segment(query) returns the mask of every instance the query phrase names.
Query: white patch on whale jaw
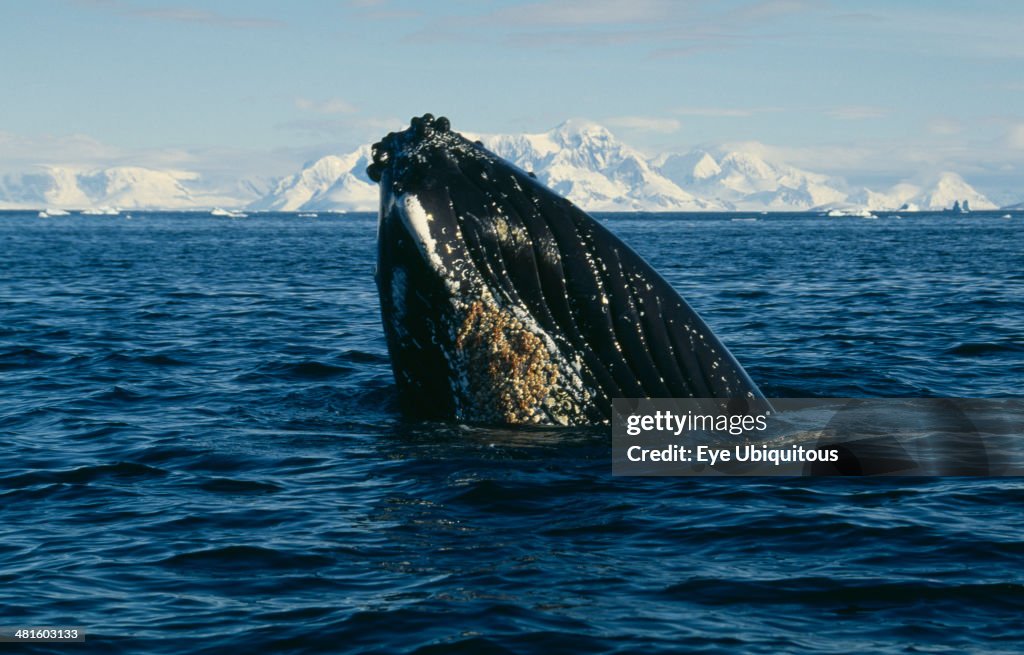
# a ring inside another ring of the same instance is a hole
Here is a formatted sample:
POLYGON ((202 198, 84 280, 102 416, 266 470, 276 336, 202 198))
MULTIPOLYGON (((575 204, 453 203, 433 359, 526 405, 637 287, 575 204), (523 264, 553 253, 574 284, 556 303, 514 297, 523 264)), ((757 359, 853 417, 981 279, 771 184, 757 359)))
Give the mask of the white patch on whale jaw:
POLYGON ((424 260, 440 277, 447 279, 450 272, 446 270, 443 262, 437 249, 438 245, 430 230, 430 225, 434 219, 423 207, 417 196, 413 194, 402 194, 397 200, 398 214, 424 260))

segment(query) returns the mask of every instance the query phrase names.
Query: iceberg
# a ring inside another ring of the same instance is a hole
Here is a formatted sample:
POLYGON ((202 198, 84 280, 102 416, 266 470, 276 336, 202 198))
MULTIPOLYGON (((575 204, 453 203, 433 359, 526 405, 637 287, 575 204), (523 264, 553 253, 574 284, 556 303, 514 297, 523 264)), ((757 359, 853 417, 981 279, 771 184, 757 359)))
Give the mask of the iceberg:
POLYGON ((861 209, 830 209, 825 215, 829 217, 857 217, 871 219, 877 219, 878 217, 869 210, 865 208, 861 209))
POLYGON ((211 216, 215 216, 233 218, 245 218, 249 215, 239 211, 227 210, 219 208, 215 208, 210 211, 211 216))
POLYGON ((61 209, 55 208, 49 208, 39 212, 38 217, 41 218, 45 218, 63 216, 68 216, 69 212, 61 209))
POLYGON ((81 215, 100 216, 119 216, 120 210, 110 207, 99 207, 97 208, 89 208, 81 211, 81 215))

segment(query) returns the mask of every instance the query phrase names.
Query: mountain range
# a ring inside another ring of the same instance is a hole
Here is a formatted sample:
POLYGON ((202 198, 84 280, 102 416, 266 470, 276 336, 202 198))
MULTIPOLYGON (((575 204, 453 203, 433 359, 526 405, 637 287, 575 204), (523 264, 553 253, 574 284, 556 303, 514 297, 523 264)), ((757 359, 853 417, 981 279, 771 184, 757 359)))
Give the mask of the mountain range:
MULTIPOLYGON (((768 160, 750 151, 718 147, 648 157, 617 139, 608 129, 590 121, 570 120, 547 132, 536 134, 501 135, 468 135, 503 157, 536 174, 539 180, 588 211, 705 211, 728 210, 756 211, 849 210, 943 210, 957 204, 975 209, 996 209, 996 205, 954 172, 945 172, 925 181, 900 181, 885 189, 849 188, 841 179, 768 160)), ((197 173, 123 166, 92 170, 46 165, 32 171, 0 177, 0 208, 48 208, 79 209, 114 207, 125 209, 205 209, 219 207, 280 211, 376 211, 378 190, 364 171, 370 160, 370 148, 366 144, 347 154, 324 156, 303 166, 299 171, 266 184, 242 180, 226 192, 206 191, 197 173)))

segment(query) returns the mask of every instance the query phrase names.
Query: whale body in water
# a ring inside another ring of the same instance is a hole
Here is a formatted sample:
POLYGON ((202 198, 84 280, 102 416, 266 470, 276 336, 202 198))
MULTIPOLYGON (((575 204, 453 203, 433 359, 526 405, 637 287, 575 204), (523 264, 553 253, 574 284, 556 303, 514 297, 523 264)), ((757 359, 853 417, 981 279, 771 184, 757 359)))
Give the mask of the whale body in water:
POLYGON ((402 410, 413 417, 499 425, 581 425, 605 423, 611 418, 613 397, 727 398, 744 408, 767 402, 743 368, 691 307, 652 267, 604 226, 526 172, 451 129, 448 119, 426 115, 412 119, 410 128, 388 135, 373 146, 373 161, 366 173, 380 186, 377 280, 384 329, 402 410))

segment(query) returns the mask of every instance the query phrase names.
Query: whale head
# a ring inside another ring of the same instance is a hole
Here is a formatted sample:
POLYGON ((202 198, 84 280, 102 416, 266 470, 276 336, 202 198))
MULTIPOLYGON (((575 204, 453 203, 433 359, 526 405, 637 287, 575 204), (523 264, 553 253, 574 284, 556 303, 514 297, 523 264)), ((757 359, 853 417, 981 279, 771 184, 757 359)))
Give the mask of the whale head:
POLYGON ((373 161, 366 173, 380 185, 377 278, 383 323, 402 408, 414 416, 493 424, 581 425, 608 421, 613 397, 698 397, 763 399, 755 385, 697 314, 647 263, 603 226, 523 170, 450 128, 449 120, 428 115, 412 119, 409 129, 389 134, 373 146, 373 161))

